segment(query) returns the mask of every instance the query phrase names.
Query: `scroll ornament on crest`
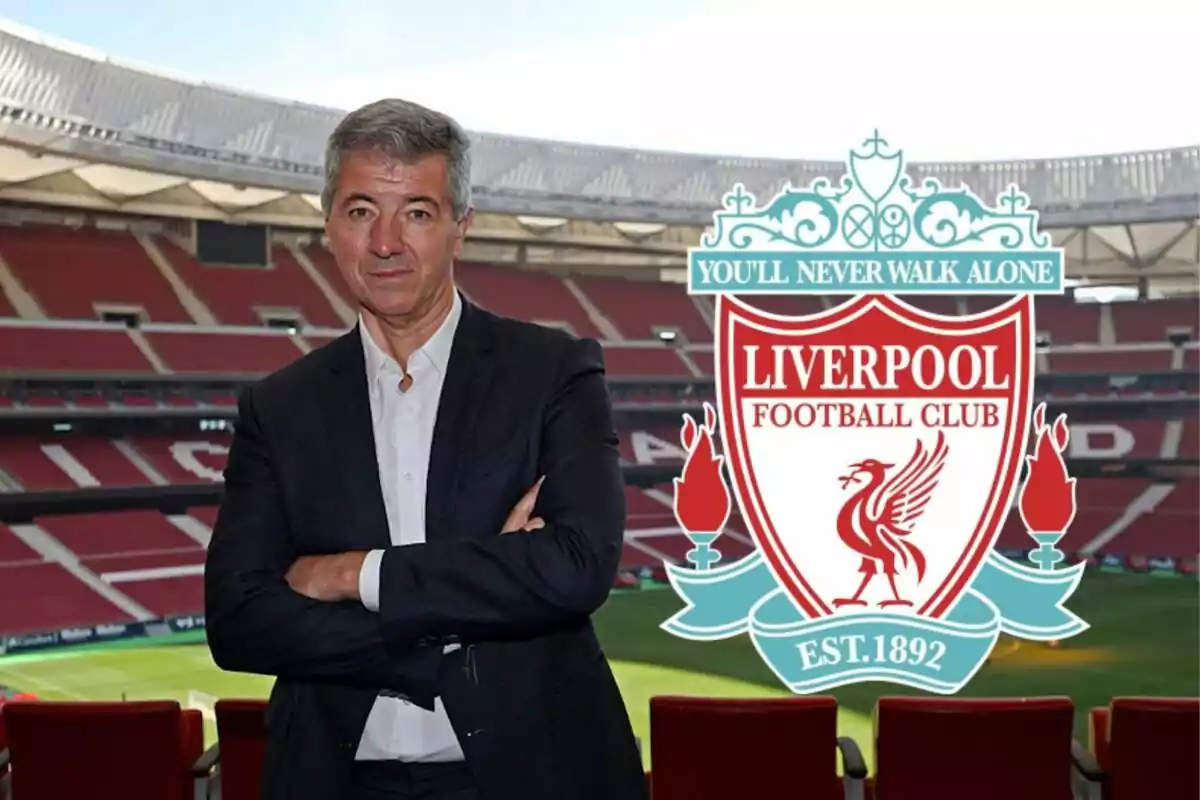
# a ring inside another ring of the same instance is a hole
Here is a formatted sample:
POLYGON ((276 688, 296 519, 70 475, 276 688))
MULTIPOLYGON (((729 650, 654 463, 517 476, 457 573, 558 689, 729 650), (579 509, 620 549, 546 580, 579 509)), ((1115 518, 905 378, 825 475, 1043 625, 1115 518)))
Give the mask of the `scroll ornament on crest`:
POLYGON ((710 404, 704 403, 705 425, 698 425, 691 415, 685 415, 681 435, 681 442, 688 455, 680 478, 674 478, 674 511, 677 520, 694 547, 687 554, 687 559, 699 570, 704 571, 721 559, 721 554, 712 548, 712 544, 724 529, 731 511, 731 497, 721 469, 725 458, 716 454, 713 439, 715 431, 716 415, 710 404))

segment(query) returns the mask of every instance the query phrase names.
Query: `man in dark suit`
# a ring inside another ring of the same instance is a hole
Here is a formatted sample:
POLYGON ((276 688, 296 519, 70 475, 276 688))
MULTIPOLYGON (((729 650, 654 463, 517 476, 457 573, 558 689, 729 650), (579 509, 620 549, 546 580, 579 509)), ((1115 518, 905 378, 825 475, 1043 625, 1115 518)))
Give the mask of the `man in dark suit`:
POLYGON ((447 800, 633 800, 646 797, 644 774, 624 705, 589 618, 608 596, 620 557, 626 507, 600 345, 553 329, 499 317, 472 304, 455 289, 452 269, 472 220, 469 139, 453 119, 411 103, 386 99, 350 114, 330 136, 324 204, 330 249, 361 310, 356 329, 245 390, 225 475, 225 496, 210 544, 205 576, 208 640, 215 661, 224 669, 277 676, 266 714, 265 798, 425 798, 447 800))

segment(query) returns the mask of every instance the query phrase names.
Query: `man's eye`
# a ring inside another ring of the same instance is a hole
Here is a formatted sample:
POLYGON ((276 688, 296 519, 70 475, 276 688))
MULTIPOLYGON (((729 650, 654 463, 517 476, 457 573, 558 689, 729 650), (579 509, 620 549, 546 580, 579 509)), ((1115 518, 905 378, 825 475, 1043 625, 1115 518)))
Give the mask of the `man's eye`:
POLYGON ((368 215, 369 210, 364 207, 356 207, 351 209, 347 212, 348 216, 353 219, 361 219, 368 215))
POLYGON ((429 212, 423 209, 414 209, 409 212, 414 218, 423 220, 431 218, 429 212))

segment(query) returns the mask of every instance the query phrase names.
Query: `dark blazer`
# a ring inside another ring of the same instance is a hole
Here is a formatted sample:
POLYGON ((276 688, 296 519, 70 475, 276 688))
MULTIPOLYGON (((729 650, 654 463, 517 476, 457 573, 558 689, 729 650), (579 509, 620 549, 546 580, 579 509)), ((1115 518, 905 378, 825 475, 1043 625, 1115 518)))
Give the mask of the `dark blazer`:
POLYGON ((499 317, 464 300, 437 415, 429 469, 426 544, 392 548, 380 488, 362 346, 356 329, 255 384, 239 397, 237 424, 225 474, 225 494, 208 551, 205 578, 207 633, 212 656, 222 669, 278 676, 268 704, 264 798, 335 800, 341 796, 369 712, 380 690, 396 692, 429 709, 440 695, 485 800, 638 800, 646 797, 645 779, 628 716, 589 619, 610 593, 622 547, 626 503, 600 346, 553 329, 499 317), (379 613, 352 602, 318 602, 292 591, 283 576, 296 556, 383 548, 379 613), (547 521, 541 530, 498 535, 513 505, 541 474, 547 475, 534 513, 547 521), (461 649, 443 655, 446 643, 461 643, 461 649))

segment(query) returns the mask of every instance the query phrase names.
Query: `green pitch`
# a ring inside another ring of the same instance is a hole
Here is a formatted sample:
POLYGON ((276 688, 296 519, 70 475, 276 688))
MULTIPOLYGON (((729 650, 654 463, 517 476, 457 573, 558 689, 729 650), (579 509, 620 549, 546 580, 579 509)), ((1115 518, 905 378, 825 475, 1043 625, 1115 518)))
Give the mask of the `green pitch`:
MULTIPOLYGON (((1086 741, 1086 709, 1118 695, 1200 696, 1200 597, 1195 580, 1090 573, 1069 605, 1093 626, 1089 631, 1056 647, 1003 639, 963 696, 1070 695, 1077 705, 1077 735, 1086 741)), ((745 637, 716 643, 694 643, 670 637, 657 626, 681 607, 678 598, 669 590, 616 593, 596 617, 597 628, 618 679, 636 731, 648 751, 648 699, 655 694, 688 694, 710 696, 781 696, 785 694, 745 637)), ((200 635, 182 634, 168 639, 82 647, 0 658, 0 683, 53 699, 127 699, 172 698, 184 703, 202 697, 266 697, 272 681, 266 677, 225 673, 214 666, 200 635)), ((880 694, 921 694, 915 690, 878 683, 845 687, 834 692, 842 706, 840 731, 857 739, 872 765, 871 710, 880 694)), ((215 735, 210 721, 207 731, 210 743, 215 735)))

